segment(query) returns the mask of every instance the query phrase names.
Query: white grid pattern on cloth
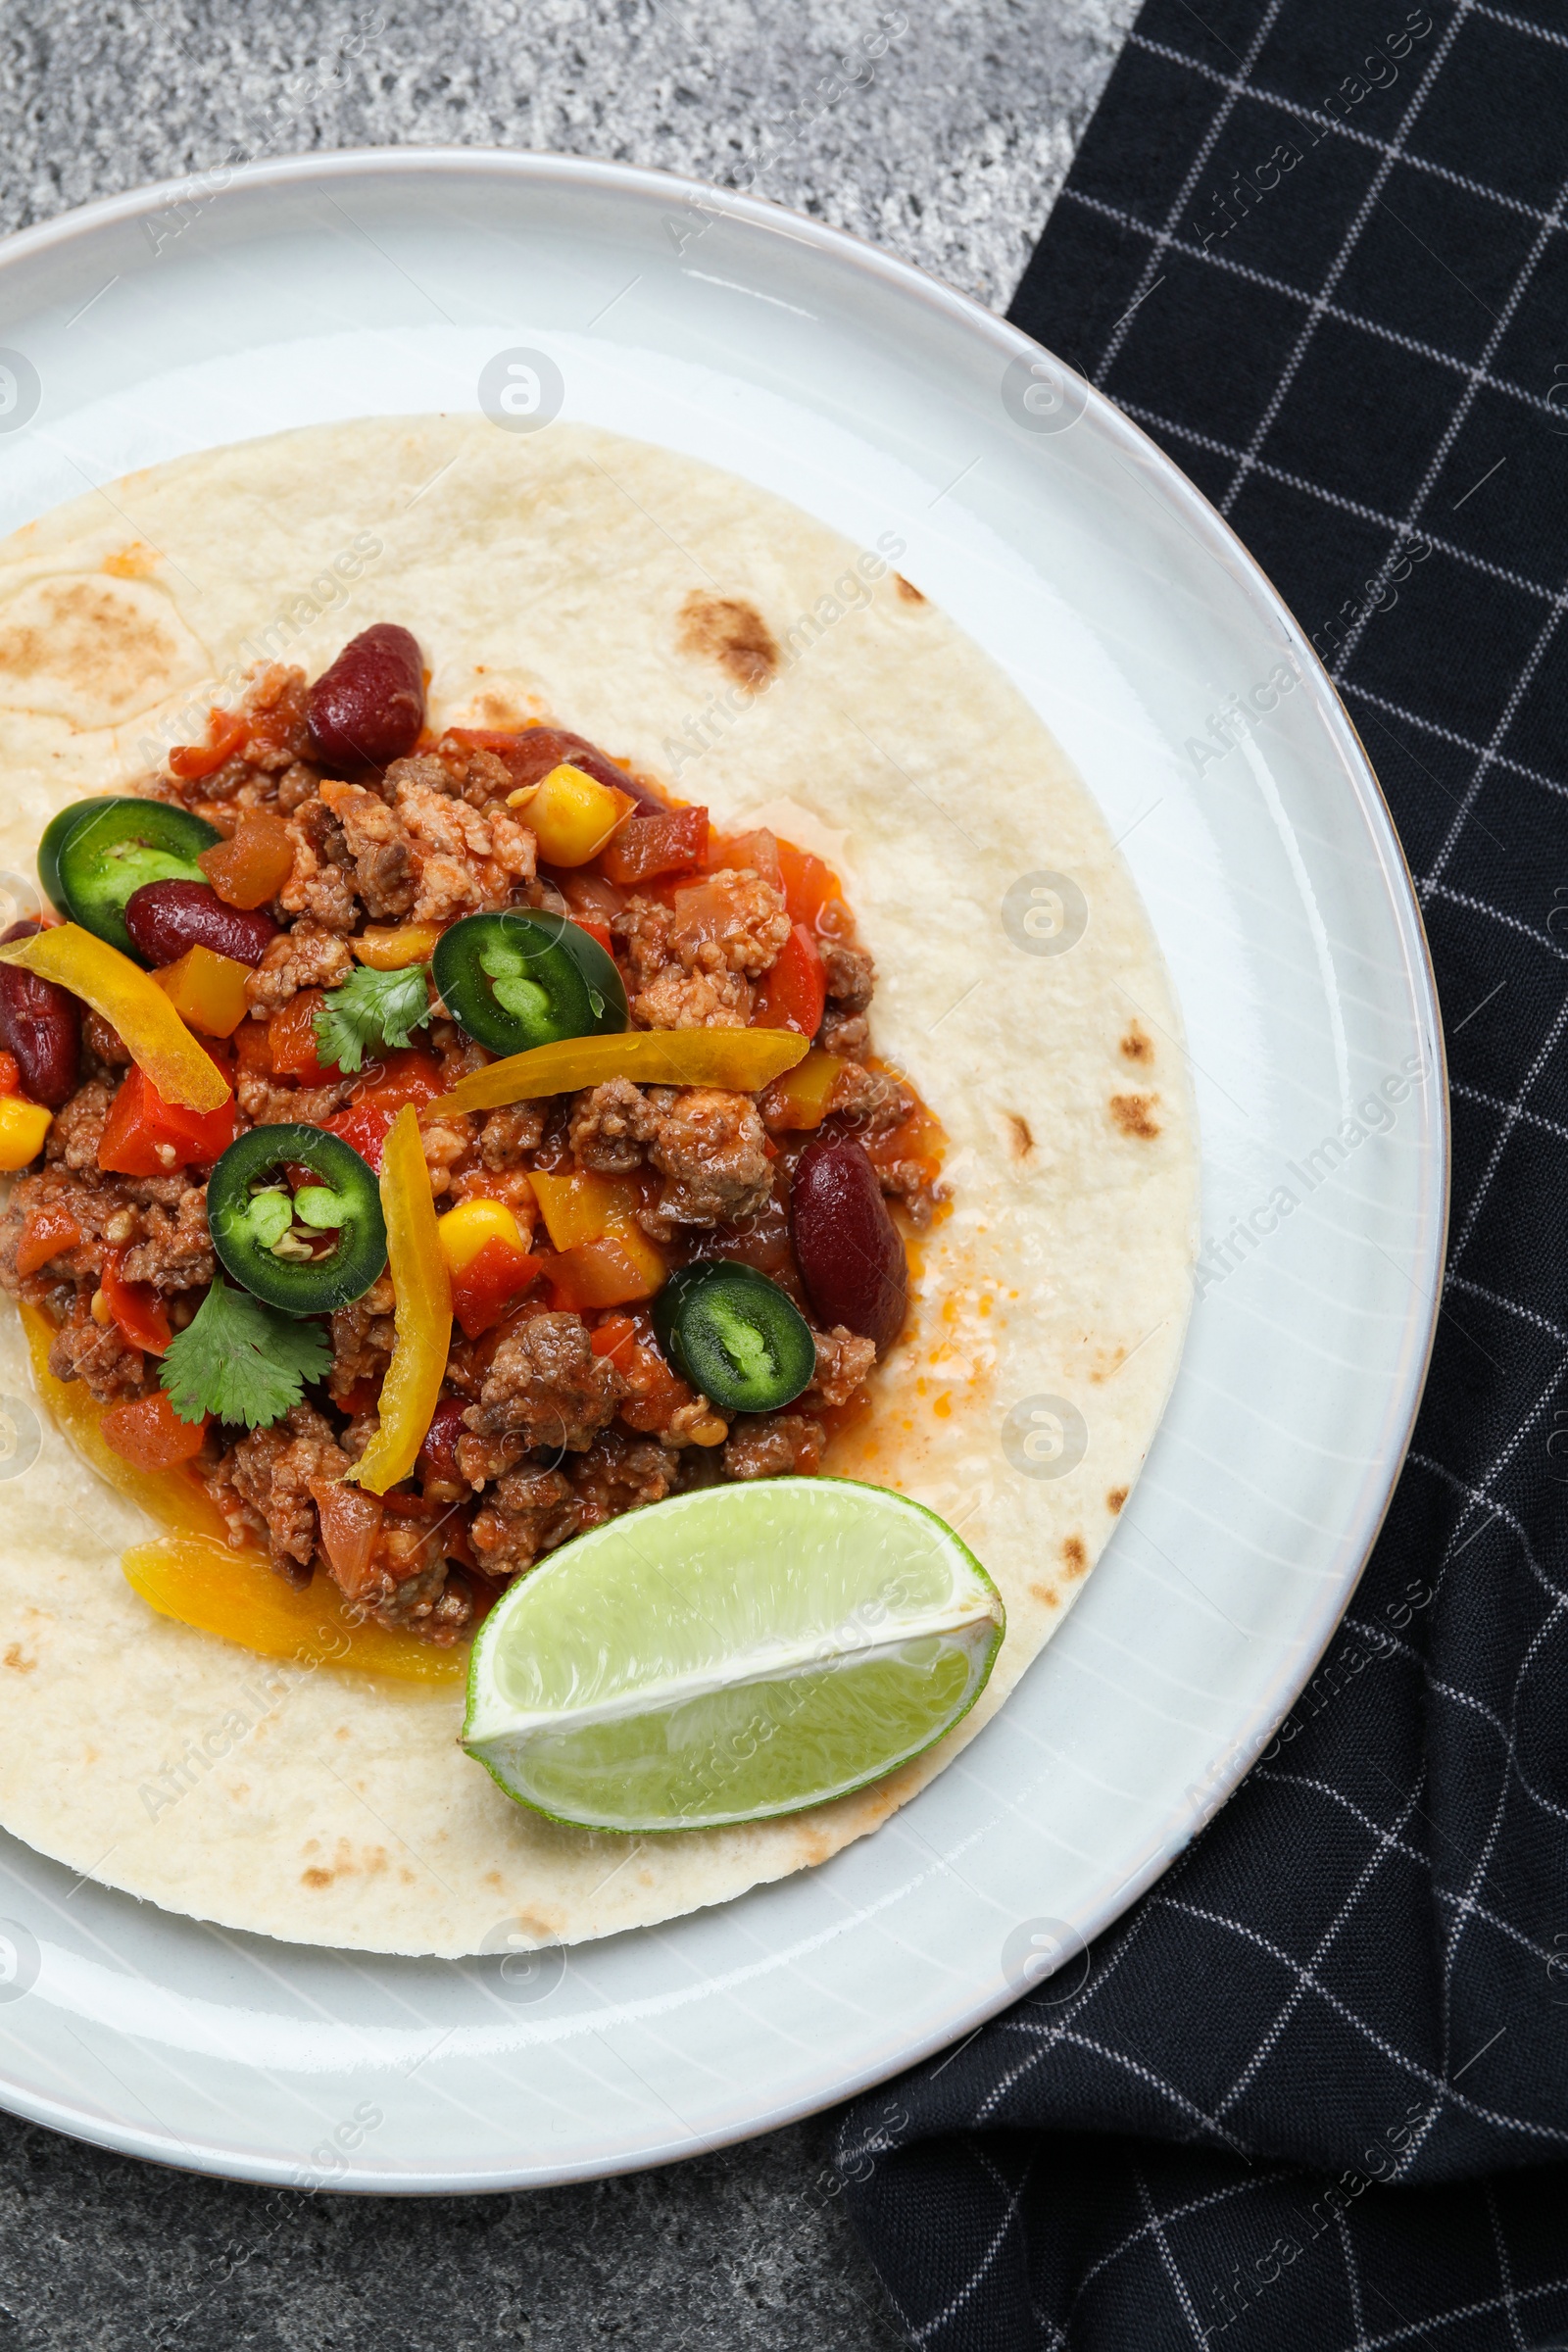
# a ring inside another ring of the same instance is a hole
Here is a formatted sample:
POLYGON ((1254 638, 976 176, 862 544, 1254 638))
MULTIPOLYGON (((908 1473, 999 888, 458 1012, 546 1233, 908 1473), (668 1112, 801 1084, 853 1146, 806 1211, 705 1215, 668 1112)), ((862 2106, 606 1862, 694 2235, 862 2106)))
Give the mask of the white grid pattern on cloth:
MULTIPOLYGON (((1128 46, 1185 69, 1214 89, 1216 104, 1174 200, 1156 221, 1069 183, 1060 200, 1149 240, 1133 292, 1091 372, 1103 385, 1169 255, 1216 270, 1303 308, 1306 316, 1258 422, 1244 444, 1210 434, 1110 392, 1135 419, 1226 461, 1234 469, 1223 510, 1252 474, 1356 516, 1389 536, 1380 577, 1416 535, 1459 566, 1494 579, 1544 608, 1528 648, 1498 699, 1494 724, 1473 735, 1346 676, 1376 596, 1332 665, 1342 694, 1464 755, 1470 770, 1446 835, 1418 885, 1422 896, 1504 927, 1558 962, 1568 954, 1550 934, 1445 876, 1488 776, 1495 771, 1564 799, 1568 781, 1511 754, 1505 740, 1568 608, 1568 581, 1540 580, 1421 526, 1422 514, 1478 395, 1489 392, 1520 411, 1558 419, 1563 412, 1494 364, 1545 251, 1565 233, 1568 181, 1550 206, 1538 205, 1406 148, 1465 24, 1487 23, 1562 50, 1568 35, 1478 0, 1458 0, 1391 141, 1248 79, 1281 15, 1282 0, 1270 0, 1234 74, 1135 30, 1128 46), (1266 443, 1307 340, 1324 318, 1452 372, 1456 395, 1403 514, 1381 511, 1269 460, 1266 443), (1443 181, 1535 228, 1491 329, 1474 357, 1402 332, 1333 297, 1382 186, 1398 168, 1443 181), (1317 125, 1326 136, 1377 153, 1380 169, 1314 292, 1184 236, 1181 223, 1227 122, 1238 107, 1267 108, 1317 125)), ((1532 1384, 1529 1406, 1473 1478, 1414 1451, 1406 1474, 1437 1480, 1457 1505, 1436 1571, 1439 1582, 1485 1526, 1515 1546, 1540 1595, 1541 1620, 1499 1705, 1435 1672, 1412 1644, 1393 1639, 1392 1653, 1422 1678, 1429 1701, 1461 1711, 1495 1744, 1494 1785, 1484 1781, 1477 1812, 1486 1825, 1447 1885, 1413 1828, 1427 1787, 1423 1770, 1383 1822, 1318 1774, 1256 1766, 1252 1780, 1287 1787, 1356 1827, 1368 1841, 1365 1859, 1308 1959, 1228 1911, 1186 1899, 1191 1849, 1121 1925, 1086 1985, 1057 2008, 1031 1999, 998 2020, 973 2059, 976 2130, 1021 2120, 1014 2096, 1028 2075, 1068 2050, 1136 2081, 1169 2107, 1175 2138, 1237 2147, 1220 2119, 1247 2097, 1302 2004, 1316 2002, 1430 2098, 1430 2109, 1394 2168, 1404 2179, 1445 2112, 1458 2112, 1533 2142, 1544 2156, 1568 2148, 1568 2129, 1507 2111, 1459 2079, 1481 2051, 1454 2052, 1454 1971, 1472 1926, 1548 1967, 1557 1957, 1487 1896, 1490 1871, 1510 1803, 1562 1821, 1568 1814, 1521 1769, 1517 1714, 1529 1661, 1568 1608, 1568 1596, 1539 1558, 1523 1520, 1495 1492, 1563 1387, 1568 1335, 1550 1315, 1453 1270, 1452 1290, 1490 1310, 1517 1318, 1553 1350, 1532 1384), (1161 1914, 1179 1916, 1267 1954, 1291 1984, 1231 2085, 1203 2105, 1152 2064, 1095 2029, 1122 1962, 1161 1914), (1318 1973, 1330 1949, 1351 1927, 1390 1858, 1428 1874, 1433 1906, 1443 1919, 1441 2054, 1436 2068, 1401 2048, 1318 1973), (1021 2039, 1028 2048, 995 2073, 997 2050, 1021 2039)), ((1385 2352, 1500 2313, 1523 2349, 1530 2311, 1568 2291, 1568 2272, 1520 2287, 1498 2198, 1486 2196, 1497 2289, 1415 2320, 1369 2307, 1388 2300, 1357 2262, 1357 2214, 1337 2216, 1349 2313, 1348 2333, 1324 2320, 1321 2352, 1385 2352)), ((1183 2272, 1179 2228, 1206 2208, 1266 2193, 1283 2179, 1313 2194, 1301 2174, 1262 2167, 1219 2189, 1159 2199, 1141 2168, 1134 2173, 1143 2215, 1078 2280, 1065 2327, 1040 2313, 1041 2345, 1068 2346, 1082 2298, 1118 2265, 1155 2245, 1170 2290, 1169 2318, 1203 2344, 1196 2293, 1206 2283, 1183 2272)), ((1497 1125, 1452 1249, 1450 1270, 1463 1258, 1514 1136, 1532 1130, 1568 1143, 1568 1125, 1535 1108, 1532 1099, 1568 1024, 1568 997, 1544 1020, 1543 1038, 1511 1097, 1458 1081, 1453 1093, 1497 1125)), ((993 2168, 1001 2217, 981 2266, 990 2274, 1024 2200, 993 2168)), ((950 2317, 978 2290, 980 2272, 910 2339, 939 2352, 950 2317)), ((1346 1629, 1391 1642, 1388 1627, 1347 1617, 1346 1629)))

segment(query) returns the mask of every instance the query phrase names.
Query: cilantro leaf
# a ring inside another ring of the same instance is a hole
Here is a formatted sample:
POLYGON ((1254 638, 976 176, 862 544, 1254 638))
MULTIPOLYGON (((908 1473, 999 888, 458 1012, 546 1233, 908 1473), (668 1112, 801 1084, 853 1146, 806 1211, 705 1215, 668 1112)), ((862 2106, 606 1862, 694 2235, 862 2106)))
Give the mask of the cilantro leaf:
POLYGON ((318 1323, 299 1320, 266 1305, 246 1291, 229 1287, 219 1273, 191 1324, 172 1339, 164 1356, 161 1378, 177 1417, 196 1423, 207 1413, 253 1428, 279 1421, 301 1398, 305 1382, 321 1377, 333 1359, 329 1336, 318 1323))
POLYGON ((407 1048, 413 1031, 429 1020, 432 1008, 426 985, 426 965, 412 965, 386 971, 359 966, 343 984, 329 993, 314 1018, 318 1054, 322 1064, 335 1064, 347 1072, 360 1070, 367 1047, 374 1054, 389 1048, 407 1048))

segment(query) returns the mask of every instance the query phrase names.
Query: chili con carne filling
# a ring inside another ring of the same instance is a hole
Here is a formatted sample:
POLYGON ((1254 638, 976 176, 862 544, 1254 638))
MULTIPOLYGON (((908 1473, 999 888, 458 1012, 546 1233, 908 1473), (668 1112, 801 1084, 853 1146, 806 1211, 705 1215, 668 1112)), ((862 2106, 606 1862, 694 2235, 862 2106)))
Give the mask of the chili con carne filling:
POLYGON ((370 1618, 452 1643, 512 1579, 578 1531, 699 1483, 818 1471, 833 1433, 867 1409, 866 1380, 905 1311, 905 1239, 940 1202, 941 1130, 910 1088, 871 1053, 873 969, 837 878, 822 860, 761 829, 732 839, 582 738, 555 726, 412 732, 412 659, 389 667, 383 630, 354 640, 313 689, 302 671, 273 665, 131 795, 61 812, 39 859, 60 913, 123 951, 126 995, 160 986, 233 1091, 217 1114, 163 1101, 109 1019, 54 982, 0 964, 0 1165, 21 1171, 0 1220, 0 1285, 51 1318, 50 1371, 112 1409, 164 1396, 171 1407, 106 1414, 104 1437, 142 1471, 201 1482, 239 1547, 260 1544, 291 1582, 348 1575, 318 1500, 367 1455, 399 1329, 377 1191, 386 1140, 405 1105, 416 1115, 454 1319, 444 1380, 412 1475, 385 1494, 369 1556, 352 1560, 352 1598, 370 1618), (795 1030, 810 1048, 786 1075, 754 1092, 612 1079, 580 1092, 460 1115, 440 1099, 498 1056, 564 1036, 746 1027, 795 1030), (260 1377, 236 1383, 201 1355, 203 1331, 254 1345, 260 1377), (362 749, 382 742, 386 764, 326 761, 351 703, 362 749), (380 735, 374 702, 381 676, 398 688, 380 735), (144 1424, 163 1451, 138 1454, 144 1424))

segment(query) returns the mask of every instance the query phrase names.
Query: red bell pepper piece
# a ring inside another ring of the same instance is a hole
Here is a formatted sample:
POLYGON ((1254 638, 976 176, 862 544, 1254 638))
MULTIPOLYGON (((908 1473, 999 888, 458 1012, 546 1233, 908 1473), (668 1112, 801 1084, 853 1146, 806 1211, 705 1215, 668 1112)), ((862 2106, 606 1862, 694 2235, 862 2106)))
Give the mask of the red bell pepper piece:
POLYGON ((167 1394, 160 1388, 142 1397, 110 1409, 103 1416, 99 1426, 106 1445, 138 1469, 154 1472, 173 1468, 192 1459, 201 1449, 209 1420, 189 1424, 176 1415, 167 1394))
POLYGON ((11 1054, 0 1052, 0 1096, 15 1096, 22 1092, 19 1064, 11 1054))
POLYGON ((304 1084, 317 1085, 343 1075, 336 1064, 322 1064, 318 1058, 314 1017, 324 1002, 324 992, 318 990, 301 991, 271 1016, 267 1029, 272 1073, 293 1078, 304 1084))
POLYGON ((232 1096, 214 1112, 200 1113, 165 1102, 140 1069, 133 1066, 120 1088, 106 1122, 97 1158, 101 1169, 136 1176, 166 1175, 184 1165, 215 1163, 235 1137, 235 1107, 232 1096))
POLYGON ((123 1281, 121 1272, 124 1251, 115 1248, 106 1256, 99 1284, 114 1318, 127 1344, 160 1356, 169 1348, 172 1336, 165 1303, 152 1284, 123 1281))
POLYGON ((214 709, 209 714, 208 739, 204 745, 175 747, 170 753, 168 762, 171 774, 182 780, 197 780, 214 773, 248 741, 249 725, 245 718, 214 709))
POLYGON ((632 814, 623 822, 600 856, 600 866, 608 879, 620 886, 633 886, 662 874, 693 869, 702 863, 708 848, 709 812, 705 807, 691 807, 657 814, 632 814))
POLYGON ((597 942, 607 954, 612 954, 612 934, 608 924, 575 914, 571 919, 577 927, 582 929, 597 942))
POLYGON ((451 1277, 453 1311, 468 1340, 476 1339, 498 1323, 515 1298, 535 1282, 545 1268, 545 1259, 532 1253, 518 1251, 497 1236, 486 1241, 466 1267, 451 1277))
POLYGON ((824 967, 811 934, 802 922, 796 921, 782 951, 762 981, 751 1025, 793 1030, 808 1039, 814 1037, 822 1022, 826 995, 824 967))

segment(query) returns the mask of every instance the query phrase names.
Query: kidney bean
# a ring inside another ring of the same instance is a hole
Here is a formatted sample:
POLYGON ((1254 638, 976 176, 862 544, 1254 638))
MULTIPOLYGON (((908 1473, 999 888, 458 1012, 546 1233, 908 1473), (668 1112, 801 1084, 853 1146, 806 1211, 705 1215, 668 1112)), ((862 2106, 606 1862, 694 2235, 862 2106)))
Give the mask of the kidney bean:
MULTIPOLYGON (((76 1000, 64 988, 19 968, 0 965, 0 1047, 15 1058, 23 1091, 39 1103, 56 1110, 73 1095, 78 1082, 80 1044, 80 1012, 76 1000)), ((34 935, 43 927, 34 919, 16 921, 0 937, 0 945, 34 935)))
POLYGON ((637 804, 630 815, 667 814, 666 805, 651 790, 586 739, 568 730, 540 725, 513 733, 453 730, 459 740, 492 752, 508 766, 514 788, 521 789, 540 781, 556 766, 567 762, 606 786, 630 796, 637 804))
POLYGON ((382 767, 413 751, 424 721, 424 684, 420 648, 410 631, 398 624, 381 623, 363 631, 348 644, 309 691, 309 725, 315 759, 338 776, 382 767))
POLYGON ((209 884, 175 879, 149 883, 132 893, 124 907, 125 926, 137 950, 155 966, 167 966, 176 960, 196 945, 253 967, 259 964, 278 926, 262 909, 244 910, 228 906, 209 884))
POLYGON ((860 1145, 850 1139, 821 1139, 808 1148, 797 1165, 791 1196, 792 1239, 806 1293, 821 1327, 839 1324, 874 1342, 881 1355, 901 1332, 907 1308, 907 1267, 903 1242, 886 1206, 875 1171, 860 1145))

